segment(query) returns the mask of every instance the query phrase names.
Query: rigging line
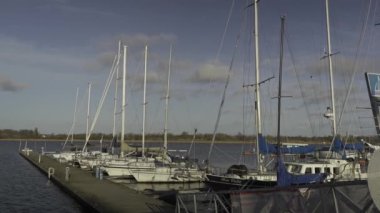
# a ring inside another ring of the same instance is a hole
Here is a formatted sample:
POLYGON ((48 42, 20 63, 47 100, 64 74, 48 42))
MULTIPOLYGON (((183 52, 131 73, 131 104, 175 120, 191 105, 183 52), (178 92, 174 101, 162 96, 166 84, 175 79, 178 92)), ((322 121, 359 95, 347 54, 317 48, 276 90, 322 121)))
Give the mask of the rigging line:
POLYGON ((307 115, 310 127, 312 134, 312 136, 316 136, 315 135, 311 120, 311 116, 309 108, 306 103, 305 100, 306 95, 302 88, 300 77, 295 65, 295 61, 293 53, 290 47, 291 46, 288 37, 289 37, 287 32, 285 29, 285 37, 288 49, 293 67, 294 72, 295 72, 298 84, 301 93, 302 101, 303 99, 303 104, 305 108, 307 115))
MULTIPOLYGON (((350 95, 353 84, 357 70, 357 64, 358 58, 360 55, 362 43, 364 39, 364 35, 366 31, 369 18, 371 6, 372 4, 372 0, 370 0, 368 6, 368 8, 364 23, 363 23, 359 41, 357 45, 357 49, 355 55, 354 61, 353 72, 351 76, 349 88, 346 94, 341 112, 340 113, 337 128, 337 130, 340 130, 342 117, 344 111, 346 106, 349 95, 350 95)), ((337 135, 334 135, 330 146, 330 152, 332 149, 333 143, 337 135)))
MULTIPOLYGON (((369 37, 369 41, 366 46, 366 54, 363 64, 365 64, 363 65, 369 64, 369 57, 368 52, 369 54, 370 49, 373 45, 374 41, 374 32, 375 28, 373 27, 370 28, 369 37)), ((364 135, 363 129, 361 128, 360 127, 363 126, 363 122, 357 114, 359 113, 355 111, 355 116, 359 118, 358 120, 359 124, 359 129, 361 135, 364 135)), ((368 22, 373 23, 374 23, 375 18, 377 9, 377 4, 378 2, 376 0, 375 5, 375 6, 372 13, 371 20, 368 22)), ((353 95, 356 106, 358 106, 358 98, 356 93, 353 93, 353 95)), ((358 91, 361 91, 363 87, 363 84, 359 84, 359 88, 358 91)), ((368 68, 368 67, 365 66, 363 68, 364 73, 368 68)))
MULTIPOLYGON (((366 56, 364 61, 364 65, 368 64, 369 64, 369 56, 370 48, 373 47, 374 42, 375 38, 374 33, 375 29, 373 26, 371 29, 370 27, 370 32, 369 34, 370 36, 366 51, 367 52, 367 56, 366 56)), ((374 12, 373 10, 371 22, 372 24, 373 22, 374 24, 377 11, 378 1, 375 1, 374 12)), ((364 135, 363 129, 361 128, 360 127, 363 126, 363 122, 361 119, 358 119, 359 123, 359 127, 360 133, 362 135, 364 135)), ((359 84, 359 89, 357 90, 361 91, 363 88, 363 84, 359 84)), ((354 97, 356 97, 356 105, 359 105, 357 96, 354 92, 354 97)), ((370 68, 368 66, 366 67, 364 66, 363 70, 365 73, 365 71, 370 68)), ((358 117, 360 118, 360 116, 356 116, 358 117)))
POLYGON ((215 146, 215 149, 220 152, 224 155, 228 157, 235 162, 236 162, 236 158, 234 157, 230 154, 229 154, 221 149, 217 146, 215 146))
MULTIPOLYGON (((243 137, 243 142, 242 144, 240 153, 243 153, 245 146, 245 121, 246 123, 245 118, 246 102, 246 95, 243 95, 243 102, 242 111, 243 119, 242 117, 243 123, 243 127, 242 131, 243 137)), ((239 162, 240 165, 243 159, 243 155, 240 155, 239 162)), ((246 87, 248 88, 244 89, 243 93, 245 93, 245 90, 248 90, 249 87, 246 87)), ((248 91, 247 94, 249 94, 248 91)))
POLYGON ((79 91, 79 86, 76 90, 76 96, 74 108, 74 115, 72 125, 69 131, 66 139, 62 147, 62 151, 65 147, 65 146, 70 138, 71 136, 71 145, 73 142, 74 136, 72 135, 74 135, 73 131, 74 131, 76 121, 77 107, 79 91))
POLYGON ((226 21, 224 30, 222 36, 219 46, 214 62, 218 61, 220 55, 224 42, 224 41, 228 28, 232 14, 235 3, 235 0, 232 0, 231 6, 229 11, 227 20, 226 21))
MULTIPOLYGON (((229 24, 232 14, 235 2, 235 0, 232 0, 232 3, 229 11, 227 20, 226 21, 225 26, 220 43, 219 44, 218 50, 214 60, 214 64, 218 61, 220 53, 222 49, 224 43, 225 35, 226 35, 229 24)), ((214 81, 211 78, 209 79, 210 87, 212 87, 211 82, 214 81)))
POLYGON ((227 77, 226 79, 224 88, 222 98, 218 111, 217 119, 215 124, 214 129, 213 135, 209 151, 207 160, 209 162, 214 144, 217 130, 218 130, 219 123, 221 115, 222 110, 224 105, 226 95, 226 91, 228 87, 232 71, 232 67, 234 63, 234 60, 236 55, 237 49, 240 39, 240 33, 239 33, 236 40, 232 57, 229 68, 227 77))
POLYGON ((95 114, 94 119, 92 122, 90 130, 87 136, 86 137, 85 143, 83 147, 82 152, 84 152, 88 143, 90 138, 93 131, 103 105, 105 99, 112 81, 114 73, 115 73, 116 67, 115 68, 116 63, 117 55, 116 55, 113 62, 112 67, 109 74, 108 78, 106 82, 105 88, 104 88, 102 96, 99 102, 99 104, 95 114))

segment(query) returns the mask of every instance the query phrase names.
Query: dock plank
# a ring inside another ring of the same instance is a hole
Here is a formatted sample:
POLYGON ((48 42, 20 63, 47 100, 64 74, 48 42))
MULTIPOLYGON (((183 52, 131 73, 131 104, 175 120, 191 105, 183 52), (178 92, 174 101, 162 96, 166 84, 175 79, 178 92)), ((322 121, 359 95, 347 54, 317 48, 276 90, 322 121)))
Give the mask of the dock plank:
POLYGON ((93 211, 102 212, 174 212, 175 207, 163 201, 148 196, 129 188, 107 180, 100 180, 93 176, 90 171, 86 171, 69 165, 65 163, 59 163, 56 159, 33 152, 25 153, 20 151, 20 155, 23 157, 47 176, 49 167, 54 168, 55 172, 51 179, 56 184, 78 201, 85 207, 93 211), (70 176, 69 181, 65 181, 65 175, 66 167, 69 167, 70 171, 70 176), (39 163, 39 156, 41 160, 39 163))

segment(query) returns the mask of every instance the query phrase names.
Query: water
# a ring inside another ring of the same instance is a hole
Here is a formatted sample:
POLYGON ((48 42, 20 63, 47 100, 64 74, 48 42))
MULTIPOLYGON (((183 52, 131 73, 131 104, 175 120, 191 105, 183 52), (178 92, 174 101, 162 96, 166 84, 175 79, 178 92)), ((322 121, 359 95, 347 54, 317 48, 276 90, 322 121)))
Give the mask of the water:
MULTIPOLYGON (((18 154, 20 142, 0 142, 0 212, 74 212, 85 212, 83 208, 73 199, 52 183, 48 182, 47 176, 43 174, 18 154)), ((216 144, 213 151, 210 159, 211 165, 225 168, 232 164, 239 163, 240 154, 242 150, 247 150, 249 147, 242 149, 242 144, 216 144)), ((209 152, 210 144, 195 144, 190 153, 190 158, 196 158, 201 161, 207 159, 209 152)), ((54 151, 59 150, 62 145, 62 142, 29 142, 28 147, 39 152, 43 146, 45 151, 54 151)), ((189 150, 190 144, 186 143, 171 143, 167 145, 169 150, 189 150)), ((245 162, 250 168, 255 167, 254 160, 254 155, 245 157, 245 162)), ((93 142, 90 149, 98 149, 96 144, 93 142)), ((148 146, 157 146, 160 144, 154 143, 149 143, 148 146)), ((23 142, 21 147, 25 147, 25 142, 23 142)), ((178 152, 178 154, 184 154, 184 152, 178 152)), ((77 144, 80 148, 82 143, 77 144)))
POLYGON ((49 184, 46 176, 44 175, 18 154, 19 143, 15 142, 0 142, 0 212, 33 212, 65 212, 69 213, 84 212, 84 209, 74 200, 52 183, 49 184))

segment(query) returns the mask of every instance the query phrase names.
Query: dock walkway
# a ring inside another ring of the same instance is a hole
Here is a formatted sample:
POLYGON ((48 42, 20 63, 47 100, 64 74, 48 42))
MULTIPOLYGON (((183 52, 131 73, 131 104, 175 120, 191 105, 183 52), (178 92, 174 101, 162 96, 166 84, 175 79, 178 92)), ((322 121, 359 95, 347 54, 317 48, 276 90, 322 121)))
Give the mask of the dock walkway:
POLYGON ((93 176, 90 171, 86 171, 69 165, 65 163, 60 163, 56 160, 50 157, 42 155, 41 154, 31 151, 28 154, 20 151, 20 155, 23 157, 45 174, 48 175, 49 168, 54 168, 54 174, 51 178, 52 181, 69 194, 87 209, 96 212, 115 212, 119 213, 126 212, 175 212, 175 207, 160 200, 147 196, 127 187, 117 184, 107 180, 100 180, 93 176), (70 176, 68 181, 65 180, 66 171, 66 167, 69 167, 69 171, 70 176))

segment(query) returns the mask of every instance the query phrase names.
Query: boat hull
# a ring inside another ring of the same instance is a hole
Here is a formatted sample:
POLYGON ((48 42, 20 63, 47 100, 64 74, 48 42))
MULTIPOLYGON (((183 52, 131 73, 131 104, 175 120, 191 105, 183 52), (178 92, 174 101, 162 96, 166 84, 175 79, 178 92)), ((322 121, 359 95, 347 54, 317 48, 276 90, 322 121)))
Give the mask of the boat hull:
POLYGON ((277 185, 277 182, 273 180, 261 180, 250 178, 243 178, 229 177, 222 175, 216 175, 208 174, 207 173, 205 182, 209 187, 215 191, 228 190, 237 190, 246 189, 261 188, 272 187, 277 185))

